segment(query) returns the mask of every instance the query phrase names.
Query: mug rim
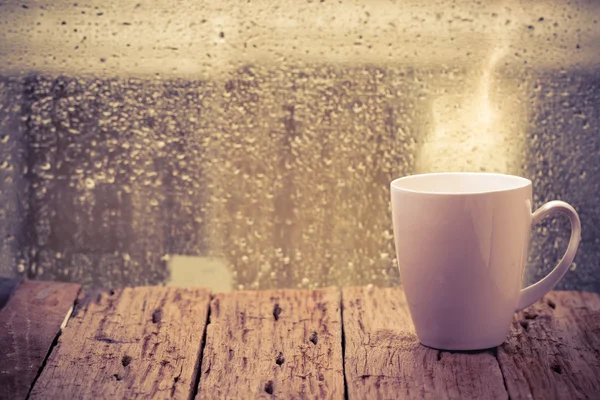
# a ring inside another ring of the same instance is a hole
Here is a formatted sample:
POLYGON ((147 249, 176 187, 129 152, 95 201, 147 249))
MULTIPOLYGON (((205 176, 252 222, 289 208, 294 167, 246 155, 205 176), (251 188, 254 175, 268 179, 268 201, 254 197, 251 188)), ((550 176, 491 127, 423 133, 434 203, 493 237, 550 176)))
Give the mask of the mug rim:
POLYGON ((488 172, 436 172, 434 173, 424 173, 409 175, 395 179, 390 184, 391 190, 402 192, 418 194, 448 196, 462 196, 488 194, 514 191, 533 186, 531 180, 520 176, 508 174, 488 172), (423 190, 414 189, 403 187, 398 185, 402 182, 432 177, 435 176, 478 176, 501 177, 502 179, 511 180, 518 183, 505 188, 498 188, 486 190, 460 191, 445 191, 423 190))

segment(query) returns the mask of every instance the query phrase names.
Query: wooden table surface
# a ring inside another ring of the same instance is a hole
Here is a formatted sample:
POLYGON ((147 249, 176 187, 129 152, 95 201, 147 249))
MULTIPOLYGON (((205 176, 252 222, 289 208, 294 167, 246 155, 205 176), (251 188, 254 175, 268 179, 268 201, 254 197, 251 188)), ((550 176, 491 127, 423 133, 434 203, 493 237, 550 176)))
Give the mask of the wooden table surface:
POLYGON ((515 316, 507 341, 498 348, 474 352, 445 352, 422 347, 416 338, 401 288, 358 287, 341 289, 252 291, 215 294, 200 288, 144 287, 84 293, 77 284, 27 281, 19 284, 0 312, 0 399, 180 398, 343 399, 470 399, 541 399, 600 398, 600 296, 590 293, 555 291, 533 306, 515 316))

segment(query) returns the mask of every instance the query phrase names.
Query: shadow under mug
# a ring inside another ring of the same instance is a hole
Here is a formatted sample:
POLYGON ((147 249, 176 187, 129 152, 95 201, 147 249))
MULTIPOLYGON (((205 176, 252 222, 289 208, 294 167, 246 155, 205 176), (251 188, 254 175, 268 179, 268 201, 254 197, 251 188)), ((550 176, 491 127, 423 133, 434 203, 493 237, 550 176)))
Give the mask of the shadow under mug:
POLYGON ((401 279, 414 325, 421 343, 430 347, 447 350, 475 350, 498 346, 506 339, 514 312, 529 306, 541 298, 561 280, 574 258, 581 238, 581 225, 578 215, 571 205, 561 201, 550 201, 532 213, 532 184, 530 180, 516 176, 488 173, 436 173, 410 176, 394 180, 391 184, 391 197, 395 243, 401 279), (565 254, 556 267, 542 280, 522 290, 521 286, 532 227, 553 212, 563 212, 571 221, 571 238, 565 254))

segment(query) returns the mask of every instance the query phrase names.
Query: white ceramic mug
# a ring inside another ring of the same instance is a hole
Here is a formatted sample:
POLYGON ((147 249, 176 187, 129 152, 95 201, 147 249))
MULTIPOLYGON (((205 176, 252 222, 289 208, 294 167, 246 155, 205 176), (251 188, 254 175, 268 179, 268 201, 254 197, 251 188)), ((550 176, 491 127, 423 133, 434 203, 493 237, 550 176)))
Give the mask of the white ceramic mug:
POLYGON ((550 201, 532 214, 532 185, 530 180, 515 176, 486 173, 436 173, 410 176, 394 180, 391 184, 391 196, 395 242, 401 279, 417 334, 422 344, 433 348, 451 350, 470 350, 490 348, 500 345, 506 338, 514 312, 529 306, 541 298, 557 284, 567 271, 575 256, 580 241, 581 229, 579 217, 573 207, 563 201, 550 201), (556 267, 542 280, 524 289, 521 286, 529 242, 531 227, 553 212, 562 212, 569 217, 571 224, 571 238, 565 254, 556 267))

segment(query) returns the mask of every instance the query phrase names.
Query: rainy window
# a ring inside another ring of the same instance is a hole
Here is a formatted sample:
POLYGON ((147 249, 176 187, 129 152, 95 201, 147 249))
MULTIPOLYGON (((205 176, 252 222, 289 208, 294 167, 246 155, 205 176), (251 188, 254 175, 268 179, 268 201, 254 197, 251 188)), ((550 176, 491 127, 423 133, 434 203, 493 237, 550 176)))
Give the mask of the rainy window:
MULTIPOLYGON (((227 290, 371 284, 386 286, 399 284, 389 206, 389 182, 399 176, 430 171, 491 171, 518 174, 534 180, 534 207, 554 198, 572 202, 583 217, 583 243, 574 265, 561 287, 600 291, 600 214, 595 201, 600 184, 600 3, 544 1, 531 5, 510 1, 496 3, 391 1, 159 1, 148 3, 110 1, 62 2, 7 2, 0 7, 0 275, 81 282, 86 285, 196 284, 227 290)), ((542 224, 534 233, 526 281, 542 276, 567 247, 566 218, 542 224)))

